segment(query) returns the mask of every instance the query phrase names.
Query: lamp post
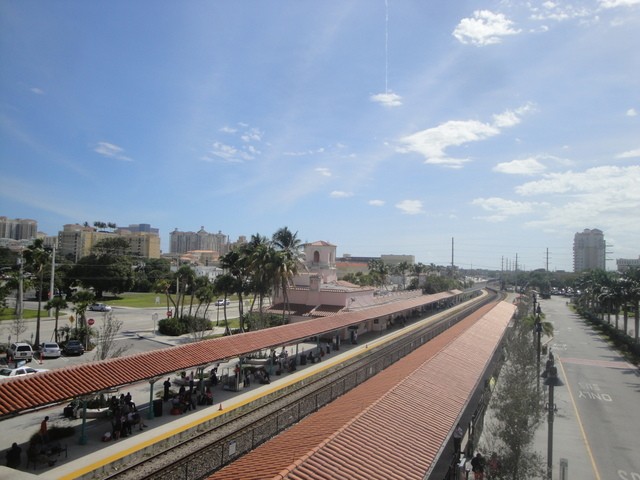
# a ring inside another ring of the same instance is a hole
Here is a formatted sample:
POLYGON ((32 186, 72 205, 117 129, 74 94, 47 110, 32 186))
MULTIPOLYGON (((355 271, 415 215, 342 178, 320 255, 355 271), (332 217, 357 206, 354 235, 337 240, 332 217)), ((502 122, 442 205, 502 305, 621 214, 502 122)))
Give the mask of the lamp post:
MULTIPOLYGON (((538 308, 538 313, 536 317, 534 328, 534 335, 536 335, 536 348, 537 354, 536 358, 537 362, 537 372, 540 372, 541 350, 541 339, 542 327, 540 315, 540 311, 538 308)), ((537 391, 539 395, 540 389, 540 376, 537 379, 537 391)))
POLYGON ((546 370, 542 375, 545 379, 544 384, 549 387, 549 400, 547 405, 548 415, 548 440, 547 463, 547 480, 552 480, 553 449, 553 429, 554 415, 557 410, 554 401, 554 387, 565 385, 558 377, 557 368, 554 364, 553 356, 550 353, 546 370))

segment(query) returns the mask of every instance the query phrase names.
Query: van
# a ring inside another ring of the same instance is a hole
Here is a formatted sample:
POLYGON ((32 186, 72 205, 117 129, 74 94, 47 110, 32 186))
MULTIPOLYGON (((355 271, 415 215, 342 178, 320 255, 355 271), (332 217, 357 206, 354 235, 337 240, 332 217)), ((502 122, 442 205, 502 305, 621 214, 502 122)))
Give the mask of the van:
POLYGON ((16 342, 11 344, 7 351, 7 360, 16 362, 20 361, 24 361, 31 362, 33 356, 33 352, 32 348, 29 344, 16 342))

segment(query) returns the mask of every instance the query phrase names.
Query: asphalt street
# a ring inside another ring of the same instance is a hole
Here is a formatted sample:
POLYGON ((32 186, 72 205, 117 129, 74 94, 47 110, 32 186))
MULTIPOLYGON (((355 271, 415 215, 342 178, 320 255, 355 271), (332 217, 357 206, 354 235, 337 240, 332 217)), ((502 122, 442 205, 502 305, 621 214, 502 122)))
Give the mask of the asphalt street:
MULTIPOLYGON (((547 320, 554 324, 554 337, 550 345, 555 356, 559 375, 565 385, 554 388, 556 411, 553 433, 553 478, 560 478, 560 458, 568 461, 568 479, 625 480, 640 480, 640 459, 638 441, 640 437, 640 417, 637 412, 640 401, 640 370, 625 359, 576 314, 571 311, 564 297, 555 296, 540 303, 547 320)), ((536 438, 536 449, 546 458, 548 443, 548 422, 544 423, 536 438)))

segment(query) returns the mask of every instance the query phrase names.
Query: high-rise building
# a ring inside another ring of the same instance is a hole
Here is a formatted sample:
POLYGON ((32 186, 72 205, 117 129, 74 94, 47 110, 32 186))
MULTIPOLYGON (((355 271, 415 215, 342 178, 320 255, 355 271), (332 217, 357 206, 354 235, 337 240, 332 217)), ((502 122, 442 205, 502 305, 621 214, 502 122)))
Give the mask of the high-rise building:
POLYGON ((93 227, 76 224, 66 224, 58 234, 58 244, 59 254, 72 260, 77 261, 81 258, 90 254, 94 245, 100 241, 107 238, 124 238, 129 244, 129 254, 135 256, 145 258, 160 258, 160 238, 156 233, 150 232, 132 232, 128 229, 118 229, 114 232, 110 232, 98 231, 93 227))
POLYGON ((582 232, 576 233, 574 237, 574 244, 573 248, 574 254, 574 272, 581 272, 586 270, 599 269, 605 270, 606 266, 606 244, 602 230, 597 229, 586 229, 582 232))
POLYGON ((17 240, 23 240, 32 239, 37 237, 37 223, 35 220, 27 219, 10 219, 5 216, 0 216, 0 238, 5 238, 17 240))
POLYGON ((217 252, 221 255, 227 253, 229 242, 228 236, 219 231, 218 233, 209 233, 202 228, 197 232, 182 232, 177 229, 170 233, 170 254, 181 254, 198 250, 209 250, 217 252))

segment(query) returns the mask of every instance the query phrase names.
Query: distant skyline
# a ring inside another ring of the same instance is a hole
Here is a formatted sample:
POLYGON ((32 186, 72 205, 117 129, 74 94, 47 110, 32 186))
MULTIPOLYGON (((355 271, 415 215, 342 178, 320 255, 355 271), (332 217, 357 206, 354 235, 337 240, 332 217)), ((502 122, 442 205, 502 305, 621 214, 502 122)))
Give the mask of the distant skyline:
POLYGON ((640 54, 634 45, 640 45, 640 0, 431 2, 408 0, 190 2, 186 3, 5 0, 0 5, 0 215, 38 220, 39 230, 54 236, 64 224, 103 221, 123 226, 145 222, 160 230, 163 251, 169 252, 169 233, 175 229, 221 231, 232 239, 257 233, 268 236, 286 225, 304 241, 326 240, 338 246, 338 255, 410 254, 422 263, 451 264, 451 239, 455 237, 455 262, 459 267, 500 269, 502 259, 518 260, 528 270, 545 267, 548 248, 550 270, 573 270, 573 235, 587 228, 603 230, 608 247, 607 268, 615 269, 615 259, 640 256, 640 54))

